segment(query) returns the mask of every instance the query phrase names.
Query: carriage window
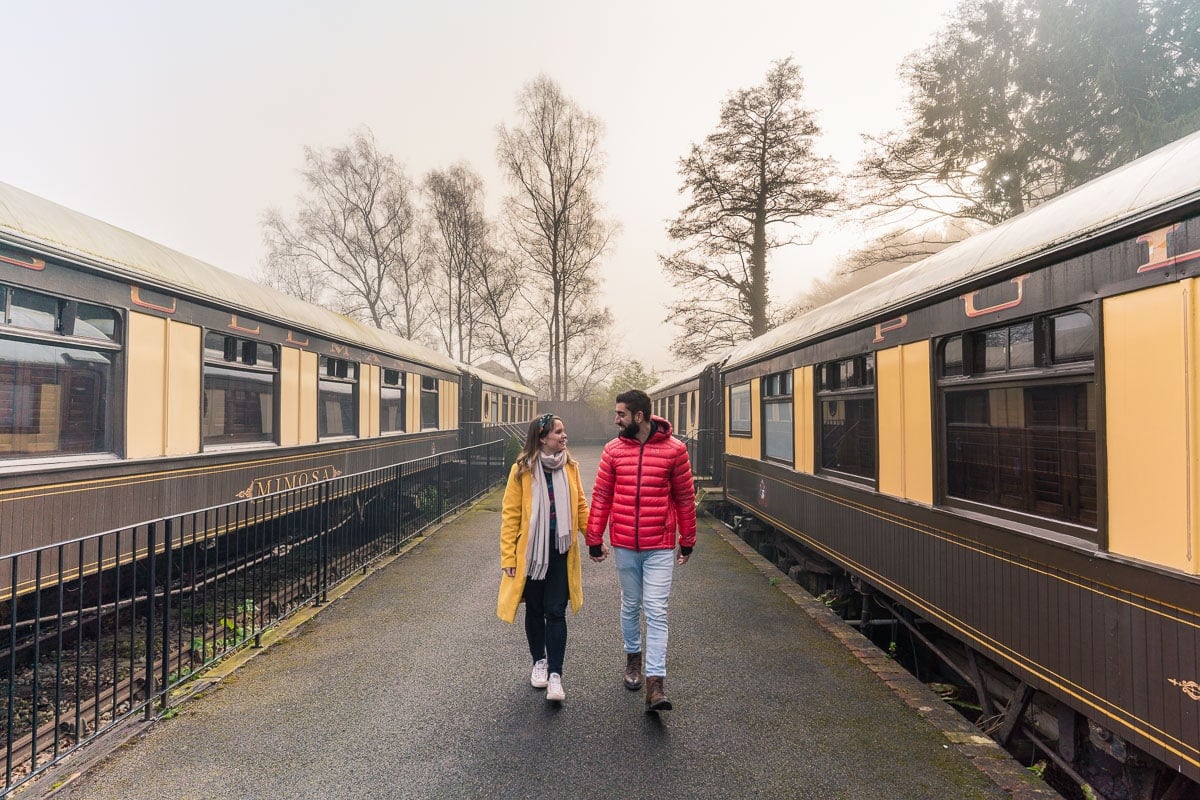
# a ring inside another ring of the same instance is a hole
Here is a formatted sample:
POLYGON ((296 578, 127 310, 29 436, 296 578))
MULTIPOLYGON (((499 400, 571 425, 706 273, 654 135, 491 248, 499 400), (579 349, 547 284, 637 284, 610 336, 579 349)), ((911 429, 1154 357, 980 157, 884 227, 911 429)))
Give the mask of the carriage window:
POLYGON ((346 360, 320 356, 318 383, 318 438, 346 436, 356 436, 358 431, 357 406, 358 363, 346 360))
POLYGON ((942 375, 948 377, 961 376, 963 372, 962 336, 953 336, 944 340, 941 346, 942 354, 942 375))
POLYGON ((820 410, 820 443, 819 463, 822 469, 873 480, 876 475, 876 427, 874 354, 868 354, 821 365, 817 369, 817 403, 820 410))
POLYGON ((789 370, 766 377, 763 382, 763 454, 765 458, 784 462, 790 465, 794 462, 793 389, 793 373, 789 370))
POLYGON ((8 312, 8 323, 14 326, 34 330, 58 333, 62 332, 58 313, 63 302, 53 297, 21 289, 13 288, 11 292, 8 312))
POLYGON ((275 400, 277 396, 278 364, 278 347, 227 335, 216 331, 208 331, 204 340, 202 431, 202 444, 211 445, 274 441, 275 400))
POLYGON ((1050 318, 1049 323, 1052 334, 1051 342, 1050 363, 1061 364, 1080 361, 1089 361, 1093 359, 1094 335, 1090 316, 1084 312, 1074 312, 1050 318))
POLYGON ((406 376, 404 372, 392 369, 383 369, 380 390, 380 428, 382 433, 397 432, 402 432, 406 430, 406 391, 405 382, 406 376))
POLYGON ((113 452, 113 374, 120 351, 118 316, 116 311, 0 284, 0 458, 113 452))
POLYGON ((729 387, 729 419, 730 435, 735 436, 752 436, 751 388, 749 383, 729 387))
POLYGON ((1040 317, 1001 328, 961 335, 967 357, 960 366, 946 362, 951 349, 944 346, 939 384, 944 412, 944 458, 947 496, 1012 511, 1090 527, 1097 525, 1097 413, 1093 358, 1094 326, 1087 312, 1074 311, 1064 314, 1040 317), (1003 343, 1004 357, 990 354, 991 343, 1003 343))
POLYGON ((421 376, 421 392, 420 405, 422 430, 435 430, 439 428, 439 394, 437 377, 421 376))

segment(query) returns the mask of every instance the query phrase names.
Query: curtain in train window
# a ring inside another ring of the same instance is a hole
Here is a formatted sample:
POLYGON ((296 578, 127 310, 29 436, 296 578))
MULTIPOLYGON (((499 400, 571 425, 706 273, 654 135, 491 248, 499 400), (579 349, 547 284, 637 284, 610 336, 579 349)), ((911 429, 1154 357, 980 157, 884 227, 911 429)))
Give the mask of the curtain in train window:
POLYGON ((751 392, 749 382, 729 387, 729 420, 730 434, 734 436, 750 436, 752 432, 751 392))
POLYGON ((402 432, 406 430, 406 394, 405 385, 406 375, 402 371, 390 369, 383 369, 380 390, 380 429, 382 433, 397 432, 402 432))
POLYGON ((320 360, 318 386, 318 438, 356 436, 358 432, 357 398, 358 380, 358 363, 321 356, 320 360))
POLYGON ((792 372, 787 371, 770 375, 763 379, 763 458, 784 462, 791 466, 794 462, 793 388, 792 372))
POLYGON ((0 285, 0 458, 113 452, 113 374, 120 353, 118 317, 114 310, 0 285))
POLYGON ((435 430, 439 428, 439 394, 437 377, 421 376, 421 385, 420 409, 421 417, 421 430, 435 430))
POLYGON ((201 428, 203 445, 216 445, 274 441, 275 400, 278 395, 278 347, 226 335, 220 332, 210 331, 205 334, 201 428))
POLYGON ((819 365, 816 372, 817 386, 817 402, 820 413, 819 465, 822 469, 873 480, 876 476, 877 425, 876 418, 874 355, 869 354, 819 365))

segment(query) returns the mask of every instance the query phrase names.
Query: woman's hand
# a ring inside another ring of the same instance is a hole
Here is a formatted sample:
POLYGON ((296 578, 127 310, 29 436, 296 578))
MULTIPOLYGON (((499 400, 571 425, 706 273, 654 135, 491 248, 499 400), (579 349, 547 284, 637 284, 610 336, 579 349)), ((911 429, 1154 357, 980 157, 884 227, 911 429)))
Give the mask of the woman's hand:
POLYGON ((515 578, 516 568, 514 567, 508 567, 506 568, 502 568, 502 572, 509 578, 515 578))

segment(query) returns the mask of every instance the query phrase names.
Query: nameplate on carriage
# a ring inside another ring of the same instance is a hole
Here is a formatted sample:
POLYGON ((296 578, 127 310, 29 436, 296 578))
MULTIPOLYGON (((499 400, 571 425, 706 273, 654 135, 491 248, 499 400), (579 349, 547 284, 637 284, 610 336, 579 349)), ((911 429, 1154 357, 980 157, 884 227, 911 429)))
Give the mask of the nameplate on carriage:
POLYGON ((250 499, 280 491, 304 487, 337 477, 343 473, 331 464, 323 466, 262 477, 253 479, 246 489, 235 494, 239 499, 250 499))

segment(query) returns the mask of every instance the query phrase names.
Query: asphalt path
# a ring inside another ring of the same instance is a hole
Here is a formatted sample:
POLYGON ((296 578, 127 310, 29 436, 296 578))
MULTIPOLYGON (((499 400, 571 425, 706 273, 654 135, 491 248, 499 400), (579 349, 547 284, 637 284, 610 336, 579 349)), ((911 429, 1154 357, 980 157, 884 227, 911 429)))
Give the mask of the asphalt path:
MULTIPOLYGON (((56 793, 62 800, 373 798, 838 798, 935 800, 1009 797, 891 690, 719 534, 716 523, 705 519, 692 560, 675 570, 666 687, 675 711, 645 714, 642 693, 625 690, 614 561, 594 564, 584 558, 584 608, 568 618, 569 636, 564 673, 565 703, 550 703, 528 683, 529 660, 520 618, 511 626, 494 616, 499 573, 499 490, 338 599, 290 637, 266 650, 205 694, 56 793)), ((600 448, 575 448, 589 490, 600 448)))

